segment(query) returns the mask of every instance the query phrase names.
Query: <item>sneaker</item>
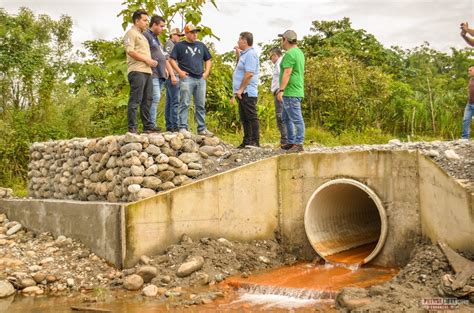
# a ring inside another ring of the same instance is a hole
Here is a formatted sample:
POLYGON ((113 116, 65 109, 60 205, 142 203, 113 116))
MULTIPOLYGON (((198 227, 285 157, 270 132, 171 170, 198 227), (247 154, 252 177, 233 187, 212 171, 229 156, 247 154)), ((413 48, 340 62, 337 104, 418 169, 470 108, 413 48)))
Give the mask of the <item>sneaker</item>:
POLYGON ((293 144, 283 144, 279 147, 284 150, 288 150, 293 147, 293 144))
POLYGON ((151 127, 153 128, 144 129, 143 133, 149 134, 150 133, 156 133, 161 132, 161 128, 157 127, 151 127))
POLYGON ((178 132, 182 134, 187 138, 190 138, 191 137, 191 133, 186 129, 184 128, 180 128, 178 132))
POLYGON ((205 130, 198 131, 198 135, 207 136, 211 137, 214 136, 214 133, 213 133, 206 129, 203 129, 205 130))
POLYGON ((292 147, 287 150, 287 153, 297 153, 304 152, 304 149, 302 144, 293 144, 292 147))
POLYGON ((137 134, 138 132, 136 128, 128 128, 128 133, 130 133, 137 134))
POLYGON ((246 143, 242 143, 236 148, 239 149, 245 149, 247 145, 246 143))

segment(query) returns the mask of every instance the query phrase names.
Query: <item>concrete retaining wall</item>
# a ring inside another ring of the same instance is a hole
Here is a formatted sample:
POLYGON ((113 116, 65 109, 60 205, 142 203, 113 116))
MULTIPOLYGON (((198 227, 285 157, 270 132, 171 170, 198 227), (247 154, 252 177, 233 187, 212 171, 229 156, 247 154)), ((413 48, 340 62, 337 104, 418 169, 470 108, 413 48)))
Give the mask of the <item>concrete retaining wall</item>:
POLYGON ((123 242, 121 226, 123 211, 123 204, 117 204, 102 202, 88 202, 56 200, 18 199, 0 200, 0 212, 7 214, 8 218, 19 222, 30 230, 38 233, 45 232, 51 232, 55 237, 63 235, 77 239, 87 246, 97 255, 105 259, 119 267, 123 267, 123 250, 122 246, 123 242))
POLYGON ((202 237, 224 237, 231 240, 247 240, 271 238, 278 225, 278 212, 277 165, 276 158, 271 158, 220 174, 128 205, 125 210, 126 246, 125 265, 130 266, 135 263, 142 254, 155 254, 163 252, 168 245, 178 242, 183 234, 187 234, 193 239, 198 239, 202 237))

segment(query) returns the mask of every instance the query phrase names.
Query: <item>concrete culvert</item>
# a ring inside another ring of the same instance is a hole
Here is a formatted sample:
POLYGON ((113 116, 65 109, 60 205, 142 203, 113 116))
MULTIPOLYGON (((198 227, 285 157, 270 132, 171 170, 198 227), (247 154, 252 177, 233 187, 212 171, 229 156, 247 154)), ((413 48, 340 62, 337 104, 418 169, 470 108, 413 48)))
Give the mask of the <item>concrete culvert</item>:
POLYGON ((351 264, 363 264, 369 262, 379 253, 383 246, 387 235, 387 219, 385 210, 378 196, 367 185, 352 179, 335 179, 321 185, 311 196, 306 207, 304 219, 306 234, 312 246, 318 254, 327 261, 332 262, 351 264))

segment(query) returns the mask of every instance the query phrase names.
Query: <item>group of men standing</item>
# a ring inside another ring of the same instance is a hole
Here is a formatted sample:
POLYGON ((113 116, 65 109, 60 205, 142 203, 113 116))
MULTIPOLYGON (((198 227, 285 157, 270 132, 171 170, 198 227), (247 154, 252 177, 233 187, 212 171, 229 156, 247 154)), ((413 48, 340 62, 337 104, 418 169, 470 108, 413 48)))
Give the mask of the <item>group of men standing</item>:
POLYGON ((128 105, 128 131, 132 133, 138 133, 137 112, 139 107, 144 133, 160 132, 162 130, 156 126, 157 107, 163 88, 166 88, 165 121, 167 131, 188 133, 188 117, 190 102, 193 95, 196 111, 195 116, 198 126, 198 134, 212 136, 211 132, 207 130, 205 122, 205 103, 206 83, 211 67, 211 54, 205 45, 196 39, 198 30, 193 24, 187 24, 182 35, 178 29, 171 30, 169 38, 164 49, 158 37, 166 27, 165 20, 159 16, 153 16, 148 21, 148 14, 144 11, 137 11, 132 14, 133 27, 125 34, 124 42, 127 55, 128 75, 130 86, 130 93, 128 105), (184 41, 179 41, 182 36, 186 37, 184 41))
MULTIPOLYGON (((201 135, 214 136, 206 127, 205 118, 205 105, 206 83, 211 67, 211 55, 207 47, 197 39, 198 28, 191 24, 187 24, 182 35, 177 28, 171 30, 170 37, 163 48, 158 37, 166 27, 165 20, 159 16, 152 16, 149 22, 146 11, 135 11, 132 16, 133 26, 125 35, 124 41, 127 54, 128 78, 130 85, 130 94, 128 106, 128 131, 136 134, 138 130, 137 111, 140 106, 140 115, 145 133, 162 131, 156 126, 157 106, 160 100, 162 89, 166 88, 165 122, 167 131, 189 132, 188 115, 192 96, 195 104, 195 118, 197 125, 197 133, 201 135), (184 35, 186 40, 179 40, 184 35)), ((291 152, 304 151, 303 146, 305 127, 301 109, 301 102, 304 95, 304 67, 305 59, 303 53, 297 46, 297 36, 294 31, 289 30, 278 35, 281 39, 281 46, 287 53, 283 56, 279 48, 270 49, 270 58, 275 65, 271 90, 274 96, 277 125, 281 135, 280 147, 291 152)), ((260 125, 257 112, 258 90, 258 82, 260 70, 259 56, 253 46, 253 34, 249 32, 241 32, 235 50, 237 61, 233 76, 233 95, 231 102, 238 102, 239 113, 244 132, 244 136, 239 148, 260 145, 260 125)))

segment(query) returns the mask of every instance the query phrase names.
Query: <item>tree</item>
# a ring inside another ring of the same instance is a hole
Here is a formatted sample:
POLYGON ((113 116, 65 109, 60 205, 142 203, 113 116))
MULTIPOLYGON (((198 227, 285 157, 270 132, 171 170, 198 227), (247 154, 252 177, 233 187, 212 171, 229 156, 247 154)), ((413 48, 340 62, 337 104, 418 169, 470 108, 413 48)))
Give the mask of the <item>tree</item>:
MULTIPOLYGON (((122 26, 124 30, 127 28, 128 24, 132 23, 132 13, 139 9, 144 9, 151 15, 157 14, 161 16, 165 19, 167 25, 172 25, 172 22, 177 23, 175 20, 177 15, 180 17, 181 28, 183 28, 185 23, 191 22, 195 25, 199 25, 202 19, 202 7, 208 2, 217 8, 215 0, 183 0, 170 5, 168 0, 127 0, 121 3, 127 7, 117 15, 123 18, 122 26)), ((210 36, 218 39, 209 27, 200 24, 201 32, 198 34, 200 39, 210 36)), ((167 32, 163 32, 161 35, 164 40, 167 36, 167 32)))

